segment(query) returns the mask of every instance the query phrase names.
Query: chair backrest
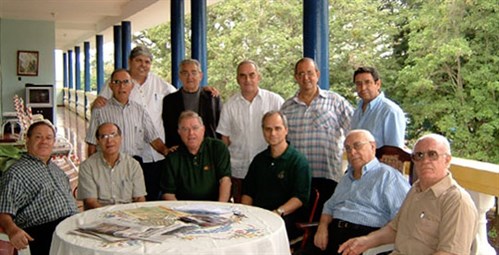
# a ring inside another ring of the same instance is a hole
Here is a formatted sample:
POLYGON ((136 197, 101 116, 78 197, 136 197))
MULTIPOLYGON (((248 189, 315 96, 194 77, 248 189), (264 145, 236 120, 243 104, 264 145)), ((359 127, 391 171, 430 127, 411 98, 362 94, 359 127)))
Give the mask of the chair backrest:
POLYGON ((393 167, 394 168, 400 171, 403 175, 408 177, 408 179, 411 184, 418 178, 413 170, 413 163, 411 159, 411 152, 408 150, 402 149, 398 147, 392 146, 384 146, 377 149, 376 152, 376 157, 382 162, 393 167))
POLYGON ((314 216, 316 211, 320 196, 320 194, 318 190, 314 188, 312 188, 310 194, 310 200, 309 198, 310 208, 308 218, 308 223, 312 223, 314 220, 314 216))

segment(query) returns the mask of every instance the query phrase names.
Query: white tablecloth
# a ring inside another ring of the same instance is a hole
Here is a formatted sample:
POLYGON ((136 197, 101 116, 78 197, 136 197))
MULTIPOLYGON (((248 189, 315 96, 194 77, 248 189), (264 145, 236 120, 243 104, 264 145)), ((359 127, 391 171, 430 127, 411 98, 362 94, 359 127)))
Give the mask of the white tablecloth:
POLYGON ((54 234, 50 254, 55 255, 96 255, 125 254, 129 255, 138 254, 176 254, 214 255, 275 254, 290 254, 288 239, 283 219, 272 212, 260 208, 238 204, 190 201, 160 201, 109 206, 83 212, 66 219, 58 225, 54 234), (103 218, 104 212, 160 205, 173 208, 194 203, 210 206, 232 207, 245 215, 239 223, 232 223, 228 226, 222 227, 212 232, 223 231, 227 234, 225 238, 220 239, 220 234, 194 234, 185 239, 175 236, 170 237, 162 243, 156 243, 137 240, 110 245, 97 239, 76 235, 68 233, 81 225, 94 222, 103 218))

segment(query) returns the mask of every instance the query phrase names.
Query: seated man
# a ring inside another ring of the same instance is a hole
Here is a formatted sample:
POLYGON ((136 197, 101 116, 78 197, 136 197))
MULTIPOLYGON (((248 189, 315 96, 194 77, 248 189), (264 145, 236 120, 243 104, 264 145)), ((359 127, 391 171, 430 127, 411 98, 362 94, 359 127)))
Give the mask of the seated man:
POLYGON ((57 224, 67 217, 79 212, 78 208, 72 195, 68 176, 50 160, 52 151, 55 141, 55 129, 49 121, 39 121, 30 125, 27 132, 26 144, 27 152, 3 174, 0 180, 0 226, 9 237, 11 244, 18 250, 26 248, 29 242, 31 255, 39 254, 44 255, 49 254, 53 233, 57 224))
POLYGON ((146 193, 143 174, 139 163, 130 156, 124 153, 120 153, 122 138, 120 129, 116 124, 107 122, 99 126, 95 135, 100 149, 97 153, 93 154, 80 165, 79 178, 79 182, 77 198, 84 201, 84 209, 91 209, 112 204, 118 204, 145 201, 145 197, 146 193))
POLYGON ((241 202, 244 204, 257 206, 273 211, 284 218, 289 240, 296 238, 299 233, 296 228, 295 223, 301 220, 303 215, 301 208, 307 205, 309 198, 311 182, 311 174, 308 162, 305 157, 286 141, 286 136, 288 131, 288 127, 286 118, 280 111, 270 111, 265 114, 262 119, 262 123, 263 135, 269 147, 255 156, 251 163, 247 174, 243 183, 243 194, 241 202))
POLYGON ((202 118, 196 113, 192 111, 185 111, 179 116, 178 127, 178 131, 182 142, 177 151, 170 153, 165 160, 165 168, 162 173, 160 184, 163 193, 162 198, 166 200, 206 200, 226 202, 229 201, 231 185, 230 156, 227 147, 222 141, 204 136, 205 129, 202 118))
POLYGON ((350 238, 367 234, 382 227, 396 215, 410 187, 409 183, 398 170, 379 162, 375 156, 376 148, 375 139, 368 130, 352 130, 348 134, 344 143, 344 147, 346 151, 349 164, 347 171, 340 181, 333 195, 325 204, 314 240, 316 246, 328 254, 336 254, 340 244, 350 238))
POLYGON ((367 235, 351 239, 341 245, 338 251, 348 255, 361 253, 370 248, 389 243, 395 243, 393 254, 470 254, 472 244, 478 229, 478 214, 470 195, 456 183, 448 169, 451 161, 451 153, 449 141, 443 136, 435 134, 429 134, 418 139, 414 147, 412 157, 415 169, 419 179, 414 183, 395 218, 382 228, 367 235))

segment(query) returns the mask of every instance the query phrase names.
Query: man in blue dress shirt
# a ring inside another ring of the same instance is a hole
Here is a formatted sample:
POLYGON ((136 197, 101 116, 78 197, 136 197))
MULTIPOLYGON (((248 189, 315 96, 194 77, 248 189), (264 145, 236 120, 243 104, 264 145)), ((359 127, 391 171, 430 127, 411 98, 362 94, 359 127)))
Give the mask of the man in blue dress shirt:
POLYGON ((381 80, 379 75, 375 68, 369 67, 360 67, 354 72, 353 79, 356 86, 356 90, 358 95, 361 99, 355 111, 351 120, 351 129, 365 129, 371 132, 376 141, 377 149, 386 145, 404 148, 404 143, 406 124, 406 119, 403 111, 397 104, 387 98, 381 90, 381 80))
POLYGON ((340 181, 333 195, 325 204, 314 240, 314 244, 321 250, 326 250, 326 254, 336 254, 340 244, 352 237, 365 235, 384 226, 396 215, 410 187, 409 183, 398 170, 379 162, 375 156, 376 144, 375 139, 368 130, 353 130, 348 133, 344 146, 348 158, 349 166, 346 173, 340 181))

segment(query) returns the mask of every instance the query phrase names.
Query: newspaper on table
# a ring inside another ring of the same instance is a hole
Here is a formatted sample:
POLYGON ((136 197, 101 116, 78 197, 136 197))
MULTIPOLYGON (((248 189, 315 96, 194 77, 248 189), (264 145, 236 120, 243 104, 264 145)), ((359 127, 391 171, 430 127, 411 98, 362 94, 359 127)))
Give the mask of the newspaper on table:
POLYGON ((161 206, 155 206, 153 207, 143 207, 125 210, 121 210, 106 212, 102 220, 79 226, 76 232, 78 232, 97 237, 109 242, 109 238, 104 236, 111 236, 115 238, 119 238, 134 239, 155 242, 161 242, 167 239, 171 234, 182 233, 203 227, 210 227, 232 223, 232 217, 235 213, 228 209, 206 207, 186 206, 175 208, 173 209, 161 206))

